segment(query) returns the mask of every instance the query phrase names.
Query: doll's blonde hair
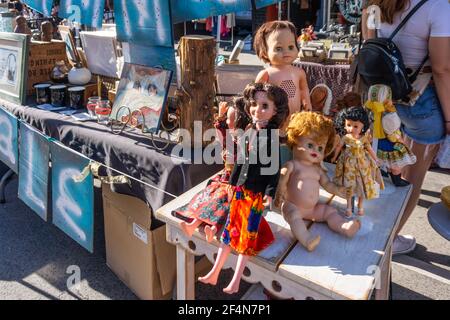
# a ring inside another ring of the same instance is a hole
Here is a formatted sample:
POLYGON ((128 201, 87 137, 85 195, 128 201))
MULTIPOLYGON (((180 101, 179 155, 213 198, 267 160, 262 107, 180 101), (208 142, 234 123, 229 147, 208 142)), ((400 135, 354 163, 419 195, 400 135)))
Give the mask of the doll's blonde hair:
POLYGON ((298 138, 302 136, 307 136, 314 141, 319 144, 325 143, 325 156, 329 155, 333 149, 335 135, 335 131, 333 121, 321 114, 313 112, 306 112, 304 111, 295 113, 291 116, 288 127, 286 131, 287 135, 287 142, 290 147, 296 146, 298 142, 298 138))

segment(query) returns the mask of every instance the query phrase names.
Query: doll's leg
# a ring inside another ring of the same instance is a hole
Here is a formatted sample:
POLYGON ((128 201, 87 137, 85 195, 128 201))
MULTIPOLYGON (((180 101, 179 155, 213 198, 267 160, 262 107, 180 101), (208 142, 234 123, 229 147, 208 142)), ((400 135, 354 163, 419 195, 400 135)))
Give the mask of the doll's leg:
POLYGON ((283 216, 290 225, 291 231, 295 237, 308 251, 312 251, 316 248, 320 241, 320 235, 315 236, 311 235, 306 226, 300 211, 298 207, 291 203, 286 201, 282 204, 281 209, 283 216))
POLYGON ((226 293, 231 294, 238 292, 239 290, 240 281, 245 267, 248 261, 249 257, 249 256, 241 254, 239 254, 235 272, 232 279, 227 287, 222 290, 226 293))
POLYGON ((204 229, 206 236, 207 243, 212 241, 214 236, 217 232, 217 227, 212 225, 206 225, 204 229))
POLYGON ((191 237, 196 228, 202 223, 202 221, 198 219, 194 219, 191 223, 187 223, 184 221, 180 222, 180 226, 184 233, 191 237))
POLYGON ((228 256, 231 251, 231 247, 228 246, 223 243, 222 243, 219 249, 217 257, 215 263, 213 267, 207 275, 198 278, 199 281, 206 284, 216 285, 219 274, 228 256))
POLYGON ((311 218, 318 222, 327 222, 330 229, 338 233, 351 238, 355 235, 360 228, 361 224, 359 220, 353 220, 349 221, 340 215, 334 207, 324 204, 318 204, 315 208, 313 215, 311 218))
POLYGON ((360 196, 358 198, 358 214, 359 216, 363 216, 364 214, 364 210, 363 205, 364 197, 360 196))
POLYGON ((353 215, 352 204, 352 196, 347 196, 347 202, 346 215, 347 217, 351 217, 353 215))

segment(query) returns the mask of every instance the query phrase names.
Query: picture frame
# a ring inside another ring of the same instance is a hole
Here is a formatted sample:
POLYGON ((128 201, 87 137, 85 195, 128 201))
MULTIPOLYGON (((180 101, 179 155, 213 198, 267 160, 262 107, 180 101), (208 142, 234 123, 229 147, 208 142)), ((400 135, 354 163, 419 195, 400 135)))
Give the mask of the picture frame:
POLYGON ((15 26, 16 26, 16 22, 15 20, 17 16, 17 14, 12 12, 0 12, 0 32, 14 32, 15 26))
POLYGON ((61 35, 61 39, 65 42, 66 46, 66 50, 67 56, 69 60, 70 61, 75 64, 81 61, 81 59, 79 55, 77 50, 75 41, 71 28, 67 26, 60 26, 62 25, 58 26, 58 31, 61 35))
POLYGON ((0 97, 11 102, 24 105, 26 101, 26 94, 28 71, 28 61, 30 41, 30 36, 22 34, 0 32, 0 97))
POLYGON ((351 49, 330 49, 328 53, 328 58, 331 59, 338 59, 336 60, 348 59, 350 56, 351 49))
POLYGON ((156 133, 160 130, 161 119, 164 114, 169 89, 172 78, 173 71, 160 68, 161 67, 149 67, 125 62, 122 72, 121 78, 110 117, 114 121, 124 123, 133 127, 140 127, 143 133, 156 133))
POLYGON ((112 78, 119 78, 120 76, 118 66, 118 60, 119 54, 117 47, 116 33, 111 31, 81 31, 80 36, 86 59, 89 70, 94 74, 112 78), (100 60, 99 57, 103 57, 100 60))
POLYGON ((301 50, 303 57, 313 57, 317 56, 317 53, 318 49, 316 48, 306 47, 302 47, 301 50))

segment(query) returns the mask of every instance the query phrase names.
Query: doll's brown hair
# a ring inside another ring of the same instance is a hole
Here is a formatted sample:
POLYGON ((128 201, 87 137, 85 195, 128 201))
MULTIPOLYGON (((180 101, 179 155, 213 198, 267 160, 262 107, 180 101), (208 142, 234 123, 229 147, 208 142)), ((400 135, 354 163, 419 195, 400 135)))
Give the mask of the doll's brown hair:
POLYGON ((287 21, 283 21, 277 20, 278 21, 273 21, 265 23, 258 29, 255 35, 254 42, 254 48, 257 56, 265 62, 268 63, 270 62, 268 58, 268 49, 266 39, 267 36, 274 31, 279 30, 286 29, 290 30, 293 34, 295 45, 299 51, 299 47, 297 41, 296 31, 296 27, 291 22, 287 21))
POLYGON ((276 113, 269 122, 268 127, 273 128, 279 128, 284 122, 288 116, 289 112, 288 101, 288 97, 285 91, 279 87, 268 83, 252 83, 248 84, 244 90, 243 95, 247 102, 245 108, 245 110, 249 116, 250 114, 249 109, 252 101, 253 101, 257 92, 261 91, 266 92, 269 99, 274 102, 276 109, 276 113))
POLYGON ((309 136, 314 141, 319 144, 326 142, 325 151, 324 155, 327 156, 332 152, 335 135, 334 125, 332 120, 319 113, 302 111, 295 113, 291 116, 288 127, 286 131, 287 135, 287 143, 291 148, 297 145, 299 136, 309 136))

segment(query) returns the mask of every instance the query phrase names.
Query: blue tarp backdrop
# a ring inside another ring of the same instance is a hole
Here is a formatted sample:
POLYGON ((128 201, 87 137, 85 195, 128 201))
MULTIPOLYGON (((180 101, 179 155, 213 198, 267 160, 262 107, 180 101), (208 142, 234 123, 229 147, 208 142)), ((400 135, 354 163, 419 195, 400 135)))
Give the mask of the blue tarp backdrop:
POLYGON ((59 17, 68 19, 89 26, 89 27, 100 28, 102 27, 103 16, 105 4, 105 0, 60 0, 59 13, 59 17))
POLYGON ((257 9, 274 4, 279 2, 281 1, 273 0, 253 0, 255 1, 255 5, 257 9))
POLYGON ((195 19, 207 18, 207 17, 220 15, 235 12, 252 10, 252 0, 171 0, 173 23, 177 23, 195 19))
POLYGON ((24 3, 33 9, 45 15, 45 16, 49 16, 51 15, 51 11, 53 4, 54 0, 22 0, 23 4, 24 3))

